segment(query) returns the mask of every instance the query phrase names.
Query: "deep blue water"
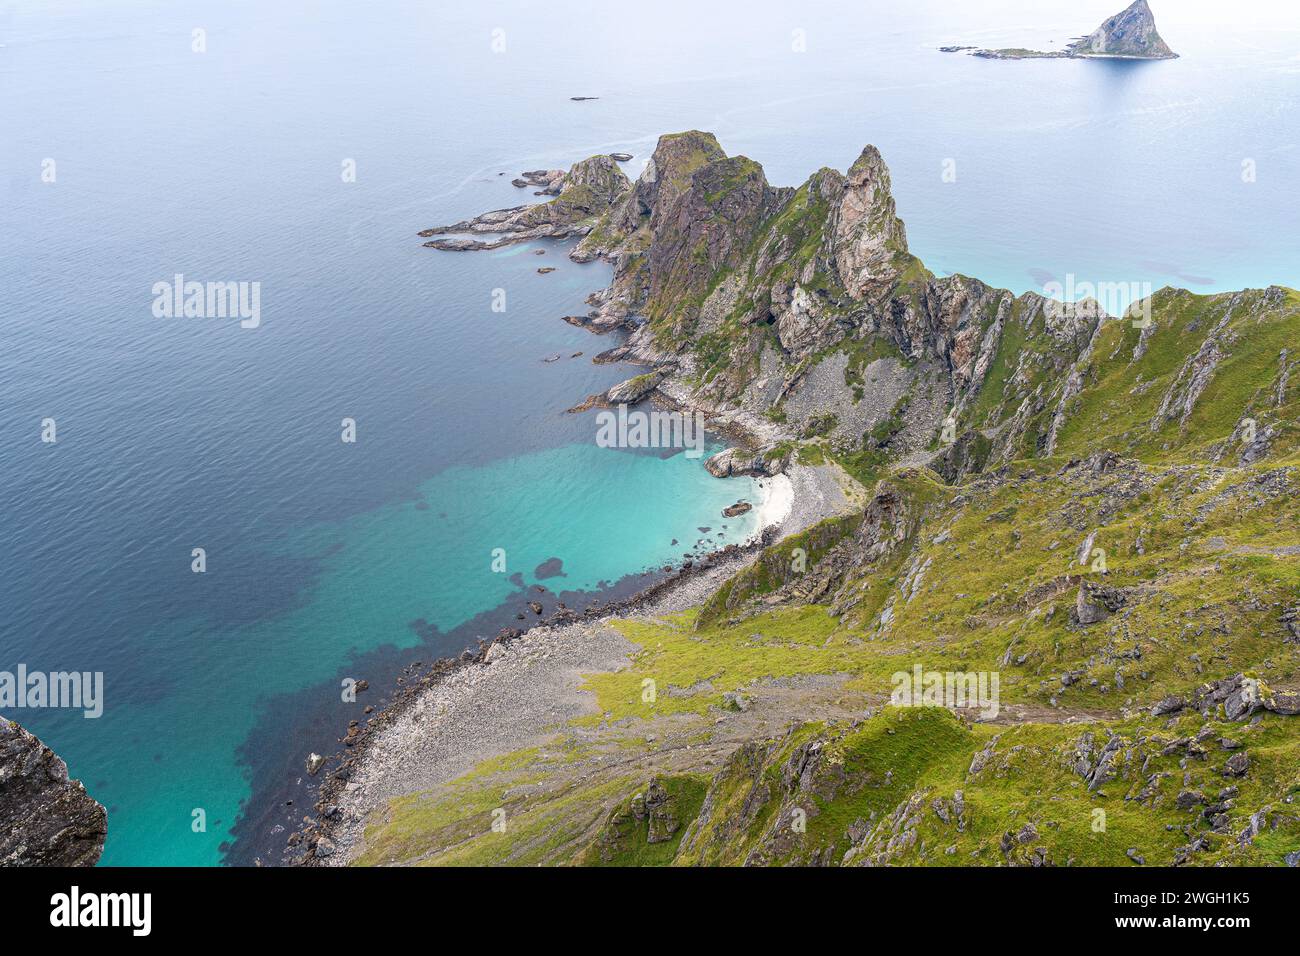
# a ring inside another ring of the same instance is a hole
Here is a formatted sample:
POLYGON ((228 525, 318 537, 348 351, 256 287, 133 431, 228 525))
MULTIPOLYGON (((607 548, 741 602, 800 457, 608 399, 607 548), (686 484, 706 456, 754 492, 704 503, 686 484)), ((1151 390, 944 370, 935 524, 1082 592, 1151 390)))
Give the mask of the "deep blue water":
POLYGON ((661 132, 698 127, 764 164, 774 184, 796 184, 821 165, 847 168, 867 141, 884 151, 913 250, 936 272, 959 271, 1023 292, 1050 279, 1185 285, 1197 292, 1300 281, 1299 13, 1293 5, 1237 3, 1232 28, 1216 24, 1218 4, 1156 2, 1160 31, 1183 59, 1164 63, 990 62, 936 52, 940 44, 1043 45, 1088 31, 1122 2, 874 3, 655 4, 655 14, 583 3, 452 3, 8 2, 0 13, 0 613, 0 668, 104 670, 107 701, 101 720, 36 709, 10 713, 56 748, 111 812, 106 864, 246 861, 277 818, 266 807, 297 787, 303 755, 341 732, 350 713, 337 699, 341 676, 387 675, 407 660, 458 651, 497 609, 519 603, 518 583, 490 570, 490 549, 502 546, 527 585, 537 563, 560 556, 568 575, 547 585, 582 592, 676 558, 748 485, 710 480, 696 460, 596 449, 594 420, 563 409, 634 371, 586 360, 611 343, 558 321, 608 278, 605 265, 576 266, 557 245, 459 256, 422 249, 416 230, 529 198, 507 182, 522 169, 565 166, 589 153, 628 150, 634 175, 661 132), (262 326, 243 330, 232 320, 154 318, 150 286, 180 271, 192 278, 261 282, 262 326), (358 443, 339 442, 341 418, 358 421, 358 443), (191 548, 207 549, 208 572, 190 573, 191 548), (57 444, 39 442, 45 417, 57 420, 57 444), (493 289, 506 289, 507 312, 491 311, 493 289), (193 809, 207 811, 207 832, 191 831, 193 809), (205 30, 206 53, 191 52, 193 29, 205 30))

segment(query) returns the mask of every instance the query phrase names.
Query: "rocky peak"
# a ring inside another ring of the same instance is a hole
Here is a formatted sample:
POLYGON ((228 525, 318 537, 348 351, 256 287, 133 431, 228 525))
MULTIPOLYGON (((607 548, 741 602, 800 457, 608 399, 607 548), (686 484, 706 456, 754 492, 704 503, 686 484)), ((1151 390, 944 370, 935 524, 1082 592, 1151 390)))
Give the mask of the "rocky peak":
POLYGON ((576 163, 564 177, 559 197, 574 202, 581 202, 595 212, 603 212, 624 194, 631 187, 631 183, 617 162, 610 155, 597 155, 576 163))
POLYGON ((692 275, 684 278, 693 286, 712 277, 713 273, 733 260, 732 252, 745 246, 774 196, 761 167, 744 156, 714 160, 696 170, 687 186, 670 203, 661 202, 651 225, 656 243, 651 252, 652 267, 665 266, 674 274, 679 271, 673 267, 680 264, 691 266, 692 275), (692 263, 678 263, 676 257, 685 251, 693 255, 692 263))
POLYGON ((848 170, 843 191, 831 214, 828 234, 835 269, 844 288, 854 297, 870 296, 889 290, 906 266, 907 244, 904 225, 896 214, 889 171, 879 151, 869 144, 848 170))
POLYGON ((1153 14, 1146 0, 1136 0, 1128 8, 1104 21, 1098 28, 1086 37, 1070 46, 1069 52, 1074 55, 1103 55, 1151 58, 1173 58, 1177 56, 1160 36, 1156 28, 1153 14))
POLYGON ((713 134, 693 130, 661 136, 648 164, 636 183, 636 199, 641 213, 653 215, 659 210, 670 205, 689 188, 692 176, 700 167, 717 160, 725 159, 726 155, 713 134))

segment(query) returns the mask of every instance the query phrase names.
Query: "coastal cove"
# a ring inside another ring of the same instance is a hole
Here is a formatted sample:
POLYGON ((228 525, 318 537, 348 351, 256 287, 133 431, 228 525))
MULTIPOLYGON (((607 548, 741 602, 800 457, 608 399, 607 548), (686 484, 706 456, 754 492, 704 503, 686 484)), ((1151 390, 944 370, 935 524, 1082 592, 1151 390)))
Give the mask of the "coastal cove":
POLYGON ((424 497, 363 516, 347 528, 327 527, 311 532, 311 549, 329 555, 319 578, 317 597, 266 632, 268 640, 282 641, 287 632, 298 632, 304 647, 322 648, 317 635, 344 632, 395 635, 386 645, 343 655, 349 663, 326 679, 269 696, 259 704, 257 725, 249 727, 239 748, 240 763, 251 770, 251 798, 244 803, 223 858, 230 864, 276 863, 288 836, 315 801, 315 789, 337 765, 330 759, 319 776, 306 772, 308 754, 346 754, 355 740, 343 737, 354 720, 366 725, 371 711, 380 711, 439 658, 453 659, 499 634, 570 614, 607 613, 665 579, 668 564, 744 543, 753 535, 762 508, 738 518, 723 518, 720 510, 741 494, 761 504, 762 494, 749 479, 718 480, 681 454, 667 458, 572 446, 466 474, 443 474, 422 487, 424 497), (490 574, 492 530, 465 526, 466 518, 505 520, 521 547, 507 547, 507 572, 490 574), (467 493, 504 496, 513 507, 492 513, 457 505, 450 497, 467 493), (608 491, 609 481, 635 492, 649 510, 631 515, 608 491), (365 680, 368 686, 348 702, 340 691, 345 679, 365 680), (568 474, 563 495, 547 483, 546 474, 568 474), (670 499, 685 494, 695 506, 683 510, 670 499), (634 554, 642 561, 634 571, 618 576, 634 554), (467 551, 482 554, 477 566, 460 561, 467 551), (293 741, 293 749, 264 746, 267 740, 293 741), (712 511, 711 525, 696 527, 707 506, 712 511), (677 514, 679 525, 670 530, 659 523, 677 514), (355 577, 357 565, 373 569, 365 580, 355 577), (567 510, 555 507, 556 497, 571 503, 567 510), (430 502, 439 502, 449 512, 435 512, 430 502), (540 534, 540 524, 559 533, 540 534))

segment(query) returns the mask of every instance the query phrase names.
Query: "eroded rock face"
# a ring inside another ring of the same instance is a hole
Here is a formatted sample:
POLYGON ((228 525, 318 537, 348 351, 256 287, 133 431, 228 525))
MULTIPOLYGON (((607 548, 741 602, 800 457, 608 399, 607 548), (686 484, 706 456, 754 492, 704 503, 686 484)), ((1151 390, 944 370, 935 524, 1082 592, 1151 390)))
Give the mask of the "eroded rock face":
POLYGON ((844 190, 830 221, 834 262, 839 278, 851 296, 862 297, 889 291, 906 264, 907 243, 904 225, 896 215, 888 169, 878 150, 869 144, 849 169, 844 190))
POLYGON ((1185 423, 1226 355, 1226 350, 1231 347, 1232 333, 1225 330, 1232 315, 1232 308, 1225 309, 1220 321, 1206 338, 1197 352, 1186 360, 1162 399, 1159 409, 1151 421, 1150 428, 1153 432, 1158 431, 1168 422, 1176 419, 1181 423, 1185 423))
POLYGON ((1075 55, 1102 55, 1150 58, 1173 58, 1177 56, 1168 46, 1158 33, 1152 12, 1146 0, 1136 0, 1128 8, 1104 21, 1098 28, 1086 37, 1070 46, 1070 52, 1075 55))
POLYGON ((0 865, 33 866, 93 866, 102 853, 107 831, 106 809, 88 795, 81 782, 69 778, 67 765, 37 738, 12 721, 0 716, 0 865))
MULTIPOLYGON (((1018 297, 962 275, 935 278, 908 252, 905 226, 896 214, 888 168, 876 147, 866 146, 845 174, 824 167, 797 190, 769 187, 759 165, 743 157, 727 157, 712 135, 694 131, 662 137, 645 172, 621 202, 602 219, 574 253, 576 259, 607 258, 616 266, 613 285, 592 302, 596 309, 583 323, 596 328, 628 326, 631 333, 619 356, 651 364, 673 360, 683 376, 698 379, 683 398, 710 411, 762 410, 798 392, 810 374, 835 348, 887 343, 916 365, 901 388, 934 396, 933 408, 913 400, 899 445, 904 449, 926 445, 946 410, 964 405, 979 390, 997 355, 1005 327, 1038 322, 1049 340, 1047 349, 1025 350, 1021 361, 1070 368, 1091 338, 1099 321, 1031 294, 1018 297), (648 320, 629 328, 626 320, 636 314, 648 320)), ((855 408, 835 406, 825 410, 854 425, 854 440, 889 412, 868 416, 855 408)))

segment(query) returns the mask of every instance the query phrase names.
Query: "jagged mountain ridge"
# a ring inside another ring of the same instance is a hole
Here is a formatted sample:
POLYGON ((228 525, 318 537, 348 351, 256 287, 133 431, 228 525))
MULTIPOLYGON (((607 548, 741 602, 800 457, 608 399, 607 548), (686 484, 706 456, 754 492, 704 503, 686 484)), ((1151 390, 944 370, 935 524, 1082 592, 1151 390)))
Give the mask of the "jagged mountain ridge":
MULTIPOLYGON (((748 432, 775 466, 802 443, 813 439, 841 458, 930 464, 951 480, 992 463, 1056 453, 1065 447, 1096 451, 1076 419, 1105 352, 1131 356, 1122 374, 1134 394, 1160 396, 1146 429, 1135 424, 1122 437, 1125 452, 1152 444, 1188 446, 1202 436, 1185 428, 1204 391, 1217 392, 1216 375, 1232 349, 1253 350, 1278 340, 1276 322, 1289 316, 1292 294, 1277 288, 1205 297, 1165 288, 1150 297, 1150 323, 1107 316, 1095 302, 1062 303, 1035 293, 1016 295, 962 275, 935 277, 908 251, 905 226, 895 210, 888 169, 876 148, 867 146, 846 173, 821 168, 798 188, 769 186, 760 165, 745 157, 728 157, 712 134, 692 131, 662 136, 641 178, 619 190, 616 179, 597 202, 576 210, 557 201, 525 209, 527 222, 545 221, 545 234, 584 235, 571 255, 580 262, 604 257, 615 266, 612 285, 591 297, 592 312, 568 320, 596 331, 627 330, 628 340, 597 358, 639 361, 659 369, 658 376, 617 387, 610 395, 643 397, 651 390, 748 432), (1189 367, 1174 374, 1160 365, 1160 357, 1187 344, 1189 367), (1254 315, 1273 329, 1265 338, 1241 333, 1254 315)), ((1239 419, 1258 411, 1263 432, 1276 422, 1268 403, 1243 401, 1221 425, 1223 441, 1239 419)), ((500 212, 438 231, 499 229, 500 212)), ((1292 364, 1280 347, 1271 356, 1283 383, 1292 364)), ((502 243, 538 237, 533 225, 501 238, 502 243)), ((574 168, 607 167, 597 156, 574 168)))

